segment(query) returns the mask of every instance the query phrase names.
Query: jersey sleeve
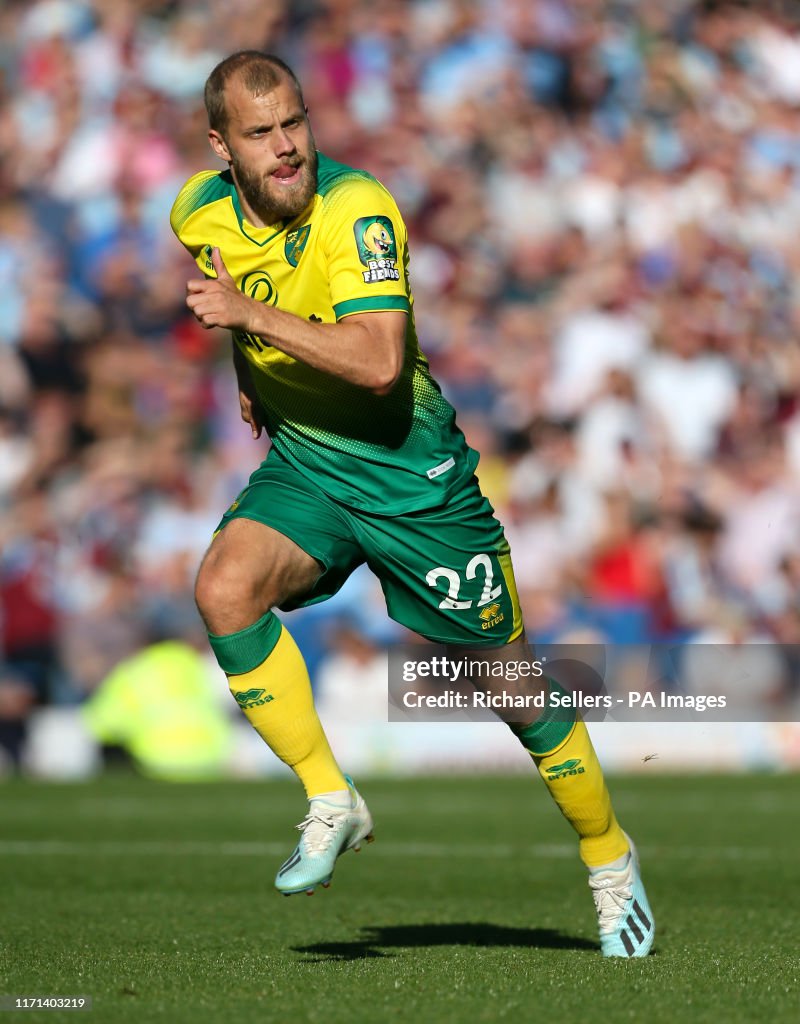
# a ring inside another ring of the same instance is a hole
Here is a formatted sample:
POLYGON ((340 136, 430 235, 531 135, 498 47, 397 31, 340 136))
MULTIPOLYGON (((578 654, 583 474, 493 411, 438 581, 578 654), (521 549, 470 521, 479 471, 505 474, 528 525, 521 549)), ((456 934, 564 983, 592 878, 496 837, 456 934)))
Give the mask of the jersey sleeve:
POLYGON ((324 198, 324 223, 321 242, 327 261, 332 306, 337 320, 356 313, 391 310, 409 311, 411 306, 408 279, 407 231, 399 211, 389 192, 377 180, 366 177, 349 177, 338 183, 324 198))
POLYGON ((170 223, 173 231, 206 276, 216 277, 211 260, 210 246, 207 242, 209 232, 207 222, 208 212, 216 202, 229 198, 230 188, 226 187, 218 171, 204 171, 195 175, 183 186, 172 207, 170 215, 170 223))

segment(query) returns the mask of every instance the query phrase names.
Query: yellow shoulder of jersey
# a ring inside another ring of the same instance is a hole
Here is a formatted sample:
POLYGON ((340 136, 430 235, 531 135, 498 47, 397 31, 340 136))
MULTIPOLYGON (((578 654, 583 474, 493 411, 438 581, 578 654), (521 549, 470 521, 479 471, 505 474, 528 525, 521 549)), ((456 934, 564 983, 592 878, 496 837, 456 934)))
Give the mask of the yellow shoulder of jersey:
POLYGON ((338 176, 327 189, 323 180, 319 190, 322 201, 325 221, 337 226, 348 221, 352 223, 361 218, 367 217, 386 216, 390 218, 397 232, 404 240, 405 226, 399 210, 391 194, 377 179, 363 172, 355 172, 338 176))
POLYGON ((179 193, 172 207, 170 218, 171 227, 181 242, 196 255, 195 250, 203 244, 199 237, 195 238, 192 229, 197 213, 220 201, 225 202, 232 209, 234 186, 226 174, 211 170, 198 172, 188 180, 179 193))

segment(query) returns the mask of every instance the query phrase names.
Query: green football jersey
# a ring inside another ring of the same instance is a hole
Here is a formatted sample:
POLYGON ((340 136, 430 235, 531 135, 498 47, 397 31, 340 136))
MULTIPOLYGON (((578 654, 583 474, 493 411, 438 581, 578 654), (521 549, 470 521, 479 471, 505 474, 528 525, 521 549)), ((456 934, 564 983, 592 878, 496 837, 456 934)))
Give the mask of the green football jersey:
POLYGON ((179 193, 170 215, 173 230, 207 276, 214 277, 210 248, 217 246, 232 277, 245 294, 311 321, 333 323, 351 314, 398 309, 408 314, 404 368, 390 394, 379 396, 306 365, 271 346, 268 339, 234 332, 234 339, 249 363, 274 449, 336 500, 357 508, 391 515, 439 506, 471 475, 479 459, 455 423, 455 411, 443 396, 418 345, 408 275, 407 231, 391 194, 370 174, 332 161, 320 154, 318 185, 313 201, 296 219, 261 229, 245 220, 229 172, 204 171, 191 178, 179 193))

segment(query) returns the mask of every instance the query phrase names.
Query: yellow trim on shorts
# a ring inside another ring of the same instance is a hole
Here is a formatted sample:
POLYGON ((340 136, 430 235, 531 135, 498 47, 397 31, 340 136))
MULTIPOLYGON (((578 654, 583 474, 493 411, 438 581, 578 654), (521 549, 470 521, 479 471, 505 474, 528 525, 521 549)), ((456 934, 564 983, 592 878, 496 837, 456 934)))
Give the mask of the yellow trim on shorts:
POLYGON ((505 552, 498 554, 498 559, 512 604, 513 612, 512 632, 507 641, 509 643, 516 639, 522 634, 524 627, 521 609, 511 559, 510 552, 507 547, 505 552))

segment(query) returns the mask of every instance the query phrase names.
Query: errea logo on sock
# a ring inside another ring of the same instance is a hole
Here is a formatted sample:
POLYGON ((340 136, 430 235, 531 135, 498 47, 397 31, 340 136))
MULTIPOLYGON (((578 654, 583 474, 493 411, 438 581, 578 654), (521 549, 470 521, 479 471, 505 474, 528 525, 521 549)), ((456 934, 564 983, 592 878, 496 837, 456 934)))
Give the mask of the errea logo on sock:
POLYGON ((575 776, 585 772, 585 768, 581 765, 580 759, 569 759, 561 764, 552 766, 546 769, 547 775, 547 781, 552 781, 571 776, 575 776))
POLYGON ((273 695, 269 694, 263 689, 254 688, 246 691, 233 693, 234 698, 242 709, 246 709, 266 704, 270 702, 274 699, 273 695))

